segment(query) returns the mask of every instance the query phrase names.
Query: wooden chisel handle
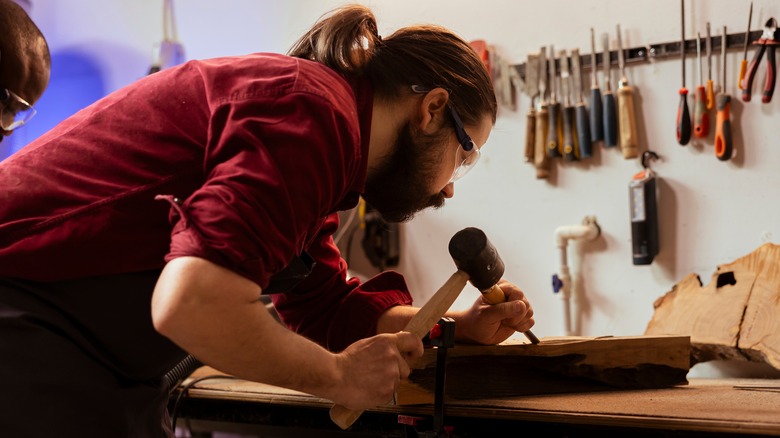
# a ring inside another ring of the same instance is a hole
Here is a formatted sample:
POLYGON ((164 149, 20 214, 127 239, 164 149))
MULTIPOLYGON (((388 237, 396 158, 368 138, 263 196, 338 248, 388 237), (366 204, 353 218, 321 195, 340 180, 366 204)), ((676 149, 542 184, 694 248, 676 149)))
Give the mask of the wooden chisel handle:
POLYGON ((537 179, 546 179, 549 175, 550 167, 550 162, 547 153, 548 121, 548 110, 546 105, 544 105, 536 112, 535 133, 534 162, 536 169, 536 175, 537 179))
POLYGON ((561 152, 560 154, 562 131, 562 125, 560 117, 561 105, 558 103, 551 103, 548 108, 548 136, 547 151, 548 157, 552 158, 561 157, 561 152))
POLYGON ((535 157, 535 132, 536 112, 534 109, 530 109, 527 114, 526 121, 526 130, 525 143, 524 158, 525 162, 534 163, 535 157))
MULTIPOLYGON (((463 271, 457 270, 444 284, 408 322, 403 331, 409 332, 422 339, 428 332, 441 318, 450 307, 468 282, 470 276, 463 271)), ((343 429, 347 429, 358 419, 364 410, 353 410, 340 405, 334 405, 330 411, 330 416, 333 422, 343 429)))
POLYGON ((636 158, 638 154, 637 122, 635 110, 634 95, 634 88, 627 85, 619 87, 618 92, 619 120, 619 142, 623 155, 625 159, 636 158))
MULTIPOLYGON (((496 284, 491 287, 491 289, 482 292, 483 298, 486 302, 492 305, 505 302, 506 300, 506 296, 499 286, 496 284)), ((529 330, 523 333, 533 344, 537 344, 541 341, 529 330)))

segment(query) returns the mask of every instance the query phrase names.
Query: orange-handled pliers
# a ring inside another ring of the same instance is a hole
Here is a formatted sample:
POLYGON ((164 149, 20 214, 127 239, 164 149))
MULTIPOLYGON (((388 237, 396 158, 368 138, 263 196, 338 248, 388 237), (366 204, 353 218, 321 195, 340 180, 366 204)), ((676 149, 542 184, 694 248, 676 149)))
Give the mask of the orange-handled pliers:
POLYGON ((776 74, 775 47, 780 44, 775 38, 775 34, 777 29, 777 22, 774 18, 770 18, 765 24, 763 33, 760 39, 753 43, 759 46, 749 66, 746 74, 742 96, 742 101, 749 102, 751 99, 751 90, 756 71, 764 53, 767 52, 767 69, 763 91, 762 102, 767 103, 771 101, 775 86, 776 74))

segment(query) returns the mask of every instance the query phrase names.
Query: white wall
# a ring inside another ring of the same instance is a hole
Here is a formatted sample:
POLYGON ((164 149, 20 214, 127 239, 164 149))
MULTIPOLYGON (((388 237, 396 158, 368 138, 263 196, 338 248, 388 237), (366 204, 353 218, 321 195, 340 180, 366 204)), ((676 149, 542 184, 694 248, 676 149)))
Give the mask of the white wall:
MULTIPOLYGON (((539 337, 563 335, 561 303, 551 292, 550 277, 557 270, 558 256, 553 243, 553 231, 560 225, 580 223, 585 215, 595 215, 604 233, 596 242, 570 244, 570 259, 578 291, 584 296, 582 335, 641 335, 653 313, 653 301, 690 272, 697 272, 706 284, 717 264, 734 260, 768 241, 780 242, 780 203, 776 202, 780 180, 780 145, 777 139, 780 95, 768 106, 756 101, 743 105, 736 99, 733 107, 737 156, 725 164, 714 157, 712 137, 681 147, 674 136, 680 74, 680 60, 664 60, 628 68, 629 82, 638 87, 641 147, 652 149, 663 157, 652 166, 660 178, 661 252, 651 266, 632 266, 627 186, 632 175, 642 168, 637 160, 624 160, 617 149, 598 150, 591 162, 556 164, 551 180, 536 180, 534 168, 522 160, 527 97, 521 96, 517 112, 503 107, 479 165, 456 188, 456 196, 441 210, 423 213, 403 228, 401 272, 405 273, 419 305, 455 270, 446 248, 451 236, 466 225, 484 229, 506 262, 506 277, 522 286, 534 304, 538 322, 534 331, 539 337)), ((524 62, 528 52, 553 43, 555 50, 577 48, 584 54, 590 53, 590 27, 615 39, 615 24, 621 24, 625 48, 680 39, 680 3, 676 0, 548 0, 544 2, 493 0, 478 2, 459 0, 363 1, 375 9, 382 35, 408 24, 430 22, 448 26, 468 40, 485 39, 505 58, 516 63, 524 62)), ((49 39, 53 52, 75 47, 94 54, 104 69, 109 92, 142 76, 149 65, 152 44, 161 38, 161 0, 34 0, 31 13, 49 39)), ((241 0, 178 0, 176 8, 179 36, 190 59, 264 51, 284 52, 321 14, 344 2, 329 0, 263 1, 241 0)), ((710 21, 715 35, 727 24, 730 33, 745 31, 749 0, 686 0, 686 33, 690 39, 710 21)), ((780 1, 754 0, 753 31, 771 15, 780 15, 780 1)), ((729 93, 738 95, 736 84, 741 50, 728 53, 729 93)), ((695 86, 695 60, 688 56, 687 87, 695 86)), ((468 306, 477 293, 469 288, 455 305, 468 306)), ((714 56, 714 81, 720 82, 721 57, 714 56)))

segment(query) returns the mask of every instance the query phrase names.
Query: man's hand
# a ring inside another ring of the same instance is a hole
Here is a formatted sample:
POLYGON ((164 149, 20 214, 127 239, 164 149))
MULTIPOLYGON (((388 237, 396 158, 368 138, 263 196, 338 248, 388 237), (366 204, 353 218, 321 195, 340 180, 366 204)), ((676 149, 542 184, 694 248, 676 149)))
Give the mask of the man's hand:
POLYGON ((331 400, 338 404, 353 410, 363 410, 390 402, 401 383, 410 373, 408 362, 423 355, 423 346, 420 339, 405 331, 393 334, 382 334, 357 341, 337 355, 339 367, 343 377, 338 383, 331 400))
POLYGON ((456 320, 456 338, 461 341, 490 345, 497 344, 505 340, 515 333, 528 331, 534 324, 533 309, 521 290, 514 284, 501 280, 498 284, 507 298, 505 302, 491 305, 484 301, 480 295, 470 309, 463 312, 458 312, 451 315, 456 320))

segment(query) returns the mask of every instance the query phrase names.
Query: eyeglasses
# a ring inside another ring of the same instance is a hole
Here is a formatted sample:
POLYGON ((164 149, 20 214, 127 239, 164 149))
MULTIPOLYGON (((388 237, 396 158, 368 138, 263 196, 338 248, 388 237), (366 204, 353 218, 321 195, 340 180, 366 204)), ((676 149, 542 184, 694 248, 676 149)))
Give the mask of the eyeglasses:
POLYGON ((33 106, 13 92, 7 89, 0 89, 0 103, 2 106, 0 109, 0 127, 5 131, 11 131, 23 125, 33 118, 38 111, 33 106))
MULTIPOLYGON (((472 169, 479 160, 481 154, 475 143, 466 132, 462 121, 458 113, 453 106, 448 104, 448 111, 453 122, 456 136, 461 147, 465 153, 465 157, 461 159, 460 149, 456 153, 456 163, 460 163, 455 168, 449 182, 450 184, 461 178, 472 169)), ((432 89, 419 85, 412 85, 411 88, 414 93, 423 94, 430 92, 432 89)))

